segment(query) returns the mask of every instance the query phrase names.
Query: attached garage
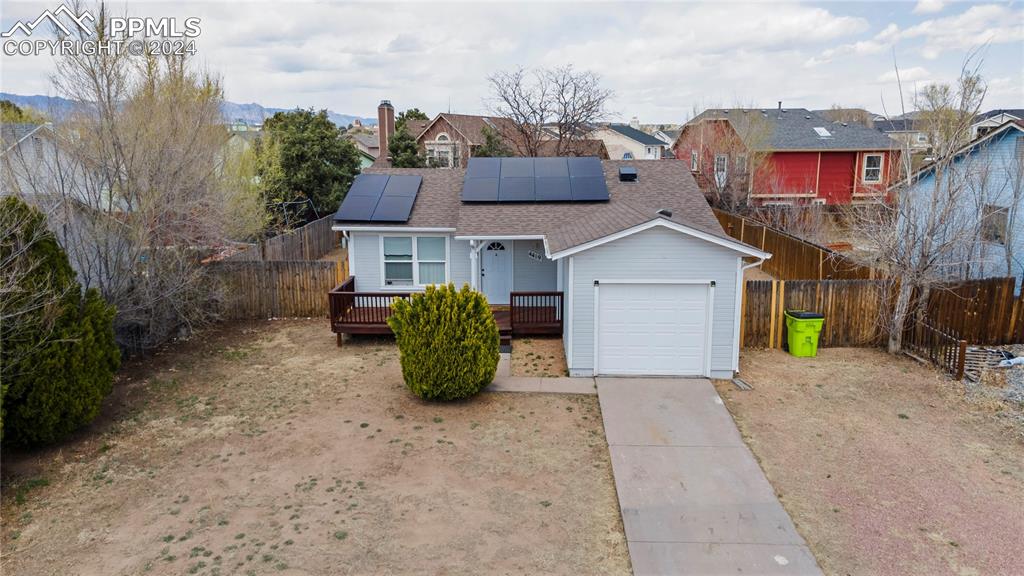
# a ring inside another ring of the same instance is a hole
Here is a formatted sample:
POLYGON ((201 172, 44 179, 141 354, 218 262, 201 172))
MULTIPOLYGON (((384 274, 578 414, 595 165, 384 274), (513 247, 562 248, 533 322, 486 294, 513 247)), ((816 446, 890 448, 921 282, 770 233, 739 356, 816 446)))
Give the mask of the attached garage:
POLYGON ((564 340, 569 371, 572 376, 680 376, 726 378, 738 371, 738 339, 743 267, 758 265, 768 254, 722 235, 711 234, 665 218, 658 218, 551 255, 559 260, 566 289, 566 319, 564 340))
POLYGON ((710 365, 712 310, 714 283, 710 281, 600 280, 595 284, 595 296, 597 303, 595 372, 600 375, 653 375, 698 376, 708 374, 710 365))

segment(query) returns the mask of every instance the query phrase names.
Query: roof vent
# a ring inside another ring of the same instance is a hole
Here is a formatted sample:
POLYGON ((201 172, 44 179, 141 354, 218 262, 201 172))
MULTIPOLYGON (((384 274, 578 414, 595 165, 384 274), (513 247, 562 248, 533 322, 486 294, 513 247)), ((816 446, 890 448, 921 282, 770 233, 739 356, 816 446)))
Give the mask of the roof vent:
POLYGON ((622 182, 633 182, 637 181, 638 177, 638 172, 636 168, 631 166, 623 166, 619 168, 619 180, 622 182))
POLYGON ((806 114, 804 118, 809 120, 810 118, 811 120, 811 116, 806 114))
POLYGON ((667 218, 671 218, 672 216, 672 211, 667 209, 659 209, 657 212, 658 215, 663 216, 667 218))

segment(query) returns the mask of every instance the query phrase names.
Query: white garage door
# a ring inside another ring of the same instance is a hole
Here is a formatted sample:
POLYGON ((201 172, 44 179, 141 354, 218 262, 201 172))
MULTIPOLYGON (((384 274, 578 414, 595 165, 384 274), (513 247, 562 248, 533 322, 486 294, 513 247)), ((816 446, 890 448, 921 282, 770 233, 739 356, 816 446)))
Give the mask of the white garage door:
POLYGON ((597 349, 597 370, 599 374, 618 375, 706 375, 706 357, 709 329, 710 286, 706 284, 641 284, 601 283, 598 288, 597 349))

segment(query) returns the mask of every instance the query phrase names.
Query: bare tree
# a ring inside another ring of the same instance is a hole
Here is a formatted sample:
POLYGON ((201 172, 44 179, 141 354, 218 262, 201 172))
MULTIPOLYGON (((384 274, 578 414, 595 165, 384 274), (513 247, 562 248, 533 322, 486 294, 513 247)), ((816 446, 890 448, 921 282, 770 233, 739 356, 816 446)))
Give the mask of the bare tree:
POLYGON ((500 125, 501 136, 512 145, 519 155, 533 157, 539 156, 543 141, 556 140, 556 155, 566 155, 574 144, 584 139, 596 123, 605 119, 607 115, 605 108, 613 92, 600 86, 600 77, 591 71, 579 72, 569 65, 561 67, 529 71, 521 68, 508 72, 498 72, 489 78, 494 97, 488 105, 493 115, 508 119, 507 124, 500 125))
POLYGON ((902 182, 886 198, 849 211, 849 223, 856 233, 870 244, 871 264, 885 269, 895 292, 894 302, 881 321, 889 334, 888 349, 894 353, 903 349, 903 330, 910 316, 923 314, 922 309, 911 310, 913 295, 917 292, 919 304, 927 301, 929 290, 941 283, 958 277, 964 268, 974 265, 978 254, 973 250, 978 232, 978 217, 967 209, 975 203, 970 175, 956 163, 956 152, 969 139, 972 120, 980 109, 985 95, 985 84, 980 74, 982 60, 973 52, 965 60, 955 85, 936 85, 925 88, 912 100, 924 130, 934 136, 935 155, 925 179, 915 179, 912 170, 910 149, 901 150, 902 182))
MULTIPOLYGON (((216 294, 201 262, 204 255, 229 241, 229 228, 252 230, 231 220, 240 216, 227 211, 241 187, 237 175, 223 165, 227 137, 220 111, 222 92, 218 78, 195 71, 186 56, 134 56, 115 50, 90 53, 61 55, 53 81, 58 93, 81 104, 74 114, 56 127, 41 160, 8 155, 3 161, 16 192, 45 210, 84 287, 94 287, 119 310, 115 323, 120 344, 133 348, 146 348, 180 334, 209 318, 216 294)), ((101 5, 91 39, 108 40, 107 11, 101 5)))

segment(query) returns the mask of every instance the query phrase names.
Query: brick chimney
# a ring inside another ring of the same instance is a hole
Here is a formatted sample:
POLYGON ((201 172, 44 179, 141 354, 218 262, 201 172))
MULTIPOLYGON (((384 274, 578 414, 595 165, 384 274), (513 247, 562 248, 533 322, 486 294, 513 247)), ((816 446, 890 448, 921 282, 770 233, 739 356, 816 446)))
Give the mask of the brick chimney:
POLYGON ((382 100, 378 108, 378 127, 379 149, 379 157, 388 158, 388 144, 395 131, 395 118, 394 109, 389 100, 382 100))

